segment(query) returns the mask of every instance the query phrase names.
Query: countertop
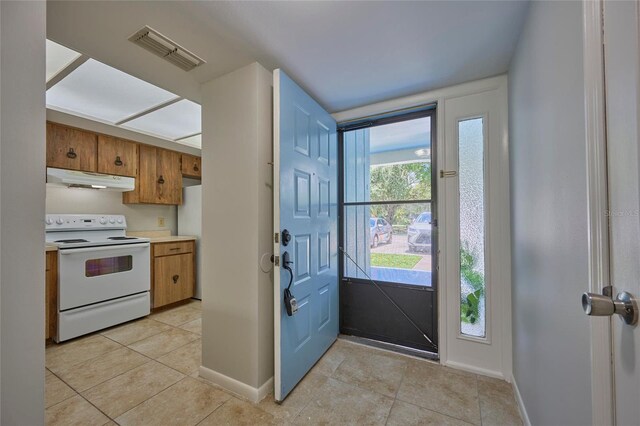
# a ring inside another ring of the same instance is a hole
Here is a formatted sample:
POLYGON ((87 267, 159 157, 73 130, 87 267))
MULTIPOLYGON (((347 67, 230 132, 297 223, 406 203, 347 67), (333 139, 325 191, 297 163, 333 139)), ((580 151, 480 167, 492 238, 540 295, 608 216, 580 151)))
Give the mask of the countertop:
POLYGON ((156 230, 154 231, 135 231, 127 232, 127 235, 131 236, 142 237, 150 238, 150 243, 164 243, 169 242, 190 241, 198 239, 196 236, 191 236, 171 235, 170 230, 156 230))
MULTIPOLYGON (((151 243, 165 243, 170 242, 191 241, 198 239, 196 236, 173 236, 169 235, 167 236, 159 236, 149 237, 151 243)), ((45 243, 45 252, 53 252, 58 251, 58 247, 53 244, 45 243)), ((135 236, 141 236, 140 234, 135 236)))
POLYGON ((159 237, 150 237, 150 242, 153 243, 179 242, 182 241, 192 241, 197 239, 197 237, 195 236, 163 236, 159 237))

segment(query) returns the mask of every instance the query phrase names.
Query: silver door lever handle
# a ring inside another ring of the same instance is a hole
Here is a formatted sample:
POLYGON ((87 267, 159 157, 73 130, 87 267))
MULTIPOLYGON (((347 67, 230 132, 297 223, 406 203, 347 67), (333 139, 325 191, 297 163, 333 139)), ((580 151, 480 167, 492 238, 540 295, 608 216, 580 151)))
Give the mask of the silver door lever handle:
POLYGON ((637 301, 629 292, 622 292, 618 294, 615 300, 610 296, 610 288, 606 287, 603 295, 592 293, 584 293, 582 296, 582 306, 585 313, 591 316, 611 316, 615 313, 621 316, 628 325, 636 325, 638 322, 639 313, 637 301))

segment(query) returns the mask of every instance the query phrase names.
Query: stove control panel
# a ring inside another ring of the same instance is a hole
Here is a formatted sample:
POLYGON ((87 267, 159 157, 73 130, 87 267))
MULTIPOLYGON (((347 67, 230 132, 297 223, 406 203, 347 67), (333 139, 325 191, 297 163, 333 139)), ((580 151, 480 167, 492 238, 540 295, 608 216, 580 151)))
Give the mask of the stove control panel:
POLYGON ((45 220, 46 230, 67 230, 90 229, 126 229, 126 220, 124 215, 93 215, 57 214, 47 214, 45 220))

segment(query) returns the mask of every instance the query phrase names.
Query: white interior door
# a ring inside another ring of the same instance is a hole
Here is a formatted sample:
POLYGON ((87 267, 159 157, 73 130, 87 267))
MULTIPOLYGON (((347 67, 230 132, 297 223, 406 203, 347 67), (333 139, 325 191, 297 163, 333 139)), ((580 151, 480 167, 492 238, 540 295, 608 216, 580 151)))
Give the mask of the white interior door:
MULTIPOLYGON (((638 118, 640 108, 639 81, 640 77, 639 8, 638 2, 605 1, 604 5, 605 73, 609 204, 610 250, 610 272, 613 297, 624 290, 640 298, 640 160, 638 118)), ((640 327, 628 325, 617 314, 612 322, 612 348, 615 396, 614 408, 617 425, 632 425, 640 423, 640 327)))

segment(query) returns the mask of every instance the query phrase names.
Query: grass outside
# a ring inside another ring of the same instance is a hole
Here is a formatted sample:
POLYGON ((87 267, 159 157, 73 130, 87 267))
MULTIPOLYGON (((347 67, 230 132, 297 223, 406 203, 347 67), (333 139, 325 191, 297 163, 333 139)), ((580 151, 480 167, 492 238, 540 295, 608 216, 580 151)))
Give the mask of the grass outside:
POLYGON ((421 256, 415 255, 397 254, 375 253, 371 253, 371 266, 378 267, 385 267, 405 269, 411 269, 421 260, 421 256))

